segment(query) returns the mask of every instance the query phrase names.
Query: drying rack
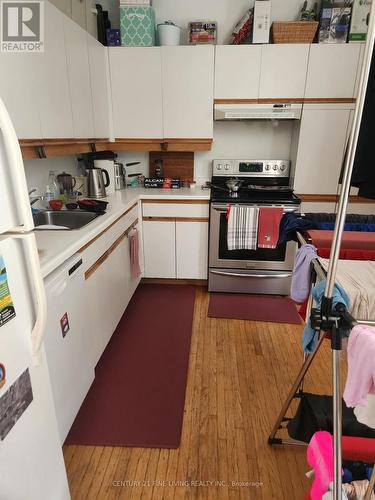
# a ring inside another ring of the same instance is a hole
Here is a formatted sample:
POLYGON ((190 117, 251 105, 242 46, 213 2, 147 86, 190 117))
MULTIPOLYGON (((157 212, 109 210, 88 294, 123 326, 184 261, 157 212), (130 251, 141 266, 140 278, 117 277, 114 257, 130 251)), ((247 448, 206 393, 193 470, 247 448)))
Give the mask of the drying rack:
MULTIPOLYGON (((342 340, 338 325, 344 323, 354 326, 360 322, 351 317, 344 306, 339 305, 334 309, 332 299, 347 209, 352 175, 366 95, 367 85, 371 66, 375 35, 375 2, 372 3, 363 63, 361 73, 358 96, 354 116, 353 125, 348 143, 347 153, 344 163, 341 191, 339 199, 337 214, 330 255, 329 266, 326 274, 317 262, 313 262, 315 271, 320 278, 327 279, 318 319, 315 315, 315 320, 319 320, 320 337, 317 348, 313 354, 306 356, 302 367, 286 401, 283 406, 279 416, 269 438, 269 444, 306 444, 295 440, 280 440, 275 437, 283 421, 291 402, 298 392, 305 376, 319 348, 329 332, 331 339, 332 361, 333 422, 333 433, 334 473, 333 496, 334 500, 342 500, 342 478, 341 474, 342 458, 342 413, 340 387, 340 358, 342 347, 342 340)), ((370 486, 375 482, 375 473, 373 473, 365 499, 370 498, 371 492, 370 486)), ((312 312, 311 293, 307 311, 312 312)))

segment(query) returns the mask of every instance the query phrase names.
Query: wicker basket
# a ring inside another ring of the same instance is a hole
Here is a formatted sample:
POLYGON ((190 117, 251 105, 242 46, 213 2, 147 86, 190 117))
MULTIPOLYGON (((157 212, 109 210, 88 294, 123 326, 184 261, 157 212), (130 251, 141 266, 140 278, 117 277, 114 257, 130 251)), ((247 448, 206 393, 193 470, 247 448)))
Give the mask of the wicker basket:
POLYGON ((314 21, 296 21, 292 22, 274 22, 272 25, 272 35, 274 43, 312 43, 319 23, 314 21))

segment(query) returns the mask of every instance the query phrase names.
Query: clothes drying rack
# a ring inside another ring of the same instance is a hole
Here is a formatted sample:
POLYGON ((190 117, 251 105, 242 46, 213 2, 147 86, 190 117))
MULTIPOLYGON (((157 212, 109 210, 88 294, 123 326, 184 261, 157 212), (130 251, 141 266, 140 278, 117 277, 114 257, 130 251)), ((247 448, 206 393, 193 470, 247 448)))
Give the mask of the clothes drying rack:
MULTIPOLYGON (((342 478, 341 474, 342 460, 342 407, 340 389, 340 359, 342 347, 342 340, 339 327, 344 323, 352 326, 359 322, 350 316, 345 307, 339 304, 334 310, 332 299, 347 209, 351 182, 360 129, 372 59, 375 37, 375 2, 372 2, 365 50, 352 129, 350 134, 343 172, 342 183, 332 244, 331 248, 329 265, 326 277, 326 285, 318 319, 315 315, 314 321, 319 320, 320 338, 316 351, 312 354, 307 356, 298 376, 282 409, 269 439, 270 445, 279 442, 275 437, 278 431, 292 400, 296 395, 311 364, 319 348, 329 332, 331 337, 332 363, 333 420, 333 433, 334 473, 333 496, 334 500, 342 500, 342 478)), ((292 439, 288 444, 305 444, 292 439)), ((372 477, 370 483, 375 482, 375 477, 372 477)), ((319 274, 318 266, 314 266, 319 274)), ((368 495, 372 493, 369 487, 368 495)), ((311 311, 311 302, 308 307, 311 311)))

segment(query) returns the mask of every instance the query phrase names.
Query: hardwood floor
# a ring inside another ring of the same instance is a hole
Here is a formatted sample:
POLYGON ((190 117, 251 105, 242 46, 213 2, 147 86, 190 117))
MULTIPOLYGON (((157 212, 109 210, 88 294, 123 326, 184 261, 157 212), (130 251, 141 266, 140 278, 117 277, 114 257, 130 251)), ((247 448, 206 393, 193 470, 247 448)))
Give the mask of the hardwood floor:
MULTIPOLYGON (((268 446, 267 439, 277 415, 295 377, 302 360, 300 341, 302 326, 207 318, 209 295, 205 288, 197 288, 188 380, 181 445, 178 450, 108 447, 64 446, 64 455, 73 499, 222 499, 251 499, 302 500, 308 489, 309 483, 305 476, 308 466, 305 459, 306 448, 300 447, 268 446)), ((320 393, 330 393, 330 348, 327 342, 318 354, 306 379, 305 389, 320 393)))

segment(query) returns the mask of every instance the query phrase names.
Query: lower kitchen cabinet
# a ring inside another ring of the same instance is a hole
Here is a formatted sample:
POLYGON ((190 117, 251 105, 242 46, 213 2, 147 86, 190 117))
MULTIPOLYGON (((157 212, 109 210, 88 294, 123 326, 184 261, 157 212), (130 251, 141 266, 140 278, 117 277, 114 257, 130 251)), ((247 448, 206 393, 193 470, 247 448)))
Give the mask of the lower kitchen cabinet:
POLYGON ((176 221, 176 277, 190 279, 207 279, 208 255, 208 222, 194 221, 176 221))
POLYGON ((198 217, 197 219, 181 220, 177 218, 171 218, 163 221, 151 217, 147 220, 143 220, 143 234, 145 269, 145 278, 152 278, 189 279, 207 279, 207 274, 208 224, 208 221, 201 221, 198 217))
POLYGON ((175 224, 175 220, 165 221, 156 220, 143 220, 143 235, 144 251, 145 273, 145 277, 152 278, 176 278, 176 247, 175 224))

